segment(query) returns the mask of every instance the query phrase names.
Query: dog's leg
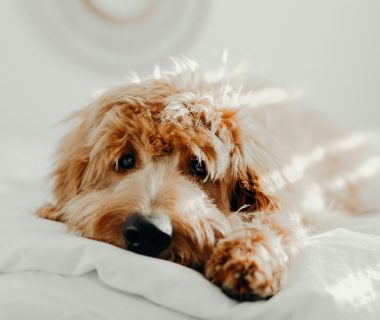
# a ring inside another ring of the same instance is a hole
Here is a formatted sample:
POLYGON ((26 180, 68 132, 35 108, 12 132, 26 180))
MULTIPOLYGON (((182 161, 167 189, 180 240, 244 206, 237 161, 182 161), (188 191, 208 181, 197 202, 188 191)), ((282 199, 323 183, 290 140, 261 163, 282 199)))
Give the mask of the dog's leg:
POLYGON ((289 223, 292 219, 285 219, 285 214, 278 213, 271 216, 263 216, 255 219, 251 222, 236 222, 235 230, 217 243, 210 258, 205 267, 205 276, 215 284, 221 287, 224 292, 231 297, 238 300, 254 300, 270 297, 279 291, 286 276, 291 258, 296 254, 304 237, 304 230, 300 222, 289 223))

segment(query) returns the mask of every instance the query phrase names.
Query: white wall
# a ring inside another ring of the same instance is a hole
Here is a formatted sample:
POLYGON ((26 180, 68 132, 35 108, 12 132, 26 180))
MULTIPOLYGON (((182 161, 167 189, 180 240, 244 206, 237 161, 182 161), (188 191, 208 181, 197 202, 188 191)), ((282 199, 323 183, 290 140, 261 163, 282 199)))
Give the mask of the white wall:
MULTIPOLYGON (((249 62, 253 71, 259 75, 274 82, 302 89, 305 93, 305 103, 326 112, 352 126, 366 128, 380 128, 380 0, 325 0, 313 1, 297 0, 267 1, 245 0, 219 0, 212 3, 203 29, 187 55, 198 60, 204 65, 212 66, 218 64, 223 50, 228 47, 230 62, 239 62, 242 58, 249 62)), ((0 5, 0 130, 1 136, 50 135, 58 131, 52 126, 70 112, 85 104, 93 91, 121 80, 119 73, 113 78, 83 66, 61 53, 42 36, 32 20, 27 19, 20 0, 1 0, 0 5)))
POLYGON ((306 102, 353 126, 380 128, 380 0, 322 0, 316 1, 294 0, 275 0, 257 1, 241 0, 239 1, 219 1, 215 8, 207 29, 195 51, 196 57, 205 57, 210 60, 224 47, 228 47, 232 58, 237 61, 242 57, 246 58, 256 70, 266 78, 289 85, 296 86, 304 90, 306 102))

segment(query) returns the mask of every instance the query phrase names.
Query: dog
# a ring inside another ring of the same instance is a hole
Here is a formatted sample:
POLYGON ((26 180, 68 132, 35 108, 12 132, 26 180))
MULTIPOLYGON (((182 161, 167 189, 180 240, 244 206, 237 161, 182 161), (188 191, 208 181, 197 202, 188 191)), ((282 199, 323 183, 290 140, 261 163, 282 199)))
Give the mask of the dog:
POLYGON ((154 77, 134 80, 105 92, 93 102, 73 116, 78 124, 62 139, 57 152, 57 160, 52 174, 54 201, 41 207, 37 212, 40 217, 65 223, 70 231, 87 238, 105 242, 136 253, 172 261, 200 271, 230 297, 240 301, 250 301, 269 298, 278 292, 284 283, 288 269, 307 237, 349 213, 363 213, 380 208, 378 197, 380 160, 369 150, 367 137, 363 134, 347 132, 319 115, 298 107, 297 99, 285 90, 266 86, 244 89, 226 72, 203 73, 191 60, 177 60, 175 70, 162 72, 154 77))

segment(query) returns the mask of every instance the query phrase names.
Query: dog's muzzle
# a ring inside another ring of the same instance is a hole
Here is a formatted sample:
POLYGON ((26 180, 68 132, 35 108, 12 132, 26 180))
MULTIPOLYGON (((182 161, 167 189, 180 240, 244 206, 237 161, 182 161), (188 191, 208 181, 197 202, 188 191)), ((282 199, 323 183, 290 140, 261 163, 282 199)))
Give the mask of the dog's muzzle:
POLYGON ((148 216, 138 213, 134 213, 129 215, 123 227, 123 236, 128 250, 131 251, 148 256, 157 257, 166 249, 169 247, 172 239, 172 225, 169 217, 164 214, 153 214, 148 216))

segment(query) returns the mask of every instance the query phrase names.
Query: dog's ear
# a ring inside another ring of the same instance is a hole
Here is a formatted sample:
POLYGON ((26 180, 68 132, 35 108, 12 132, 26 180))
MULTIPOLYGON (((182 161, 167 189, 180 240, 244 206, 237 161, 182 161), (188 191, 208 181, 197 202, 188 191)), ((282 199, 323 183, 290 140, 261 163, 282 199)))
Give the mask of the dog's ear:
POLYGON ((47 204, 38 209, 37 213, 40 217, 53 220, 62 221, 63 217, 62 208, 69 199, 80 193, 83 176, 89 161, 89 151, 86 145, 88 130, 84 121, 83 121, 61 140, 56 156, 56 163, 55 168, 51 176, 53 180, 53 192, 55 200, 55 204, 47 204))
POLYGON ((58 208, 58 207, 50 203, 48 203, 42 206, 37 209, 36 214, 41 218, 57 221, 64 222, 64 218, 61 211, 58 208))
POLYGON ((222 120, 225 126, 229 129, 233 143, 237 151, 235 155, 234 163, 241 163, 234 170, 232 181, 227 182, 228 186, 230 210, 234 212, 238 211, 243 212, 252 212, 257 211, 270 212, 277 209, 276 201, 275 197, 265 190, 260 182, 259 176, 252 167, 255 167, 260 173, 265 172, 265 164, 269 162, 271 158, 268 154, 265 141, 262 141, 257 138, 266 134, 259 122, 254 118, 252 118, 251 109, 247 107, 238 109, 220 109, 223 115, 222 120))
POLYGON ((66 201, 79 193, 81 188, 82 180, 84 174, 89 162, 89 148, 86 143, 87 141, 88 130, 86 124, 83 122, 64 137, 60 144, 57 155, 56 163, 56 167, 53 172, 54 188, 54 194, 58 204, 66 201))
POLYGON ((232 185, 230 193, 230 207, 231 211, 248 212, 253 212, 258 210, 264 212, 272 212, 277 208, 275 198, 264 191, 261 186, 258 177, 254 174, 244 172, 238 178, 232 185))

